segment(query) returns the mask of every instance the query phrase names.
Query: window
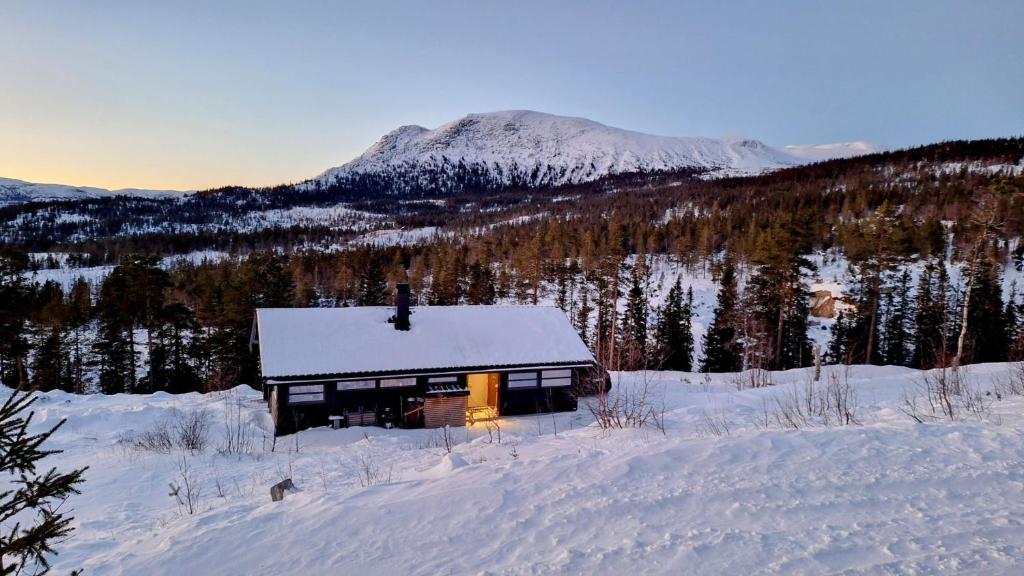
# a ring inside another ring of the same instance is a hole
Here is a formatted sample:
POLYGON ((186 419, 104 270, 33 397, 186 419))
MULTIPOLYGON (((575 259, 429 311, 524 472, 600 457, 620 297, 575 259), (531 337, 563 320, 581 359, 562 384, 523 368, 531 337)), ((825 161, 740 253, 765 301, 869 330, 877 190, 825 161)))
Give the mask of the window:
POLYGON ((324 402, 324 386, 320 384, 316 385, 294 385, 289 387, 288 392, 288 401, 290 405, 300 404, 319 403, 324 402))
POLYGON ((442 376, 438 377, 432 377, 428 378, 428 384, 456 384, 458 380, 456 376, 442 376))
POLYGON ((568 369, 561 369, 559 370, 544 370, 541 374, 541 385, 544 387, 551 387, 572 386, 572 371, 568 369))
POLYGON ((407 387, 416 385, 416 378, 412 377, 403 378, 381 379, 380 384, 381 388, 396 387, 407 387))
POLYGON ((337 382, 336 389, 340 391, 348 390, 371 389, 376 388, 376 381, 372 379, 367 380, 361 380, 341 381, 337 382))
POLYGON ((537 385, 537 372, 527 372, 525 373, 510 373, 508 376, 508 388, 531 388, 537 385))

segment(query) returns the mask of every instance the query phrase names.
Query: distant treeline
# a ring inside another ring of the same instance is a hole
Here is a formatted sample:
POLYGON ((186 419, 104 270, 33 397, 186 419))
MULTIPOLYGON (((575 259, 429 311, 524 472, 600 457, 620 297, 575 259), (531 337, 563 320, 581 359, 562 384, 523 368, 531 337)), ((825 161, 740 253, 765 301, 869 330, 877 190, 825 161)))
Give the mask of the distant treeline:
MULTIPOLYGON (((301 248, 333 237, 328 229, 294 227, 247 233, 142 235, 128 238, 99 237, 72 243, 36 238, 4 248, 0 302, 0 369, 4 383, 81 391, 128 392, 206 390, 257 381, 257 359, 248 351, 252 312, 259 306, 333 306, 389 303, 393 284, 408 280, 419 304, 553 301, 564 309, 601 362, 610 368, 652 367, 725 371, 752 368, 784 369, 811 364, 815 354, 808 337, 808 282, 814 273, 808 254, 829 249, 848 259, 852 282, 830 346, 818 352, 831 361, 882 363, 921 367, 1022 358, 1021 299, 1015 292, 1006 297, 999 286, 1007 268, 1024 266, 1024 177, 987 166, 1018 164, 1024 155, 1024 140, 1012 139, 950 143, 790 169, 760 177, 705 181, 662 173, 552 190, 455 191, 443 203, 396 204, 393 196, 352 200, 397 209, 394 219, 445 225, 452 234, 415 246, 357 247, 328 251, 301 248), (698 359, 688 332, 693 307, 680 287, 659 310, 648 304, 651 257, 671 258, 682 269, 708 272, 721 284, 714 319, 698 359), (42 248, 79 253, 79 263, 120 263, 98 287, 79 282, 66 293, 57 284, 29 285, 21 274, 30 264, 25 252, 42 248), (181 263, 162 269, 157 255, 217 247, 239 256, 206 264, 181 263), (950 265, 961 270, 963 281, 951 281, 950 265), (920 263, 917 277, 905 271, 909 263, 920 263)), ((106 209, 128 220, 140 205, 165 218, 212 218, 216 210, 245 211, 261 204, 283 206, 307 197, 291 189, 255 192, 238 189, 199 194, 196 201, 166 202, 120 199, 75 203, 105 227, 106 209)), ((6 216, 38 211, 38 207, 4 208, 6 216)), ((39 232, 7 225, 6 237, 39 232)), ((326 203, 334 192, 318 189, 326 203)), ((70 217, 58 226, 78 226, 70 217)))

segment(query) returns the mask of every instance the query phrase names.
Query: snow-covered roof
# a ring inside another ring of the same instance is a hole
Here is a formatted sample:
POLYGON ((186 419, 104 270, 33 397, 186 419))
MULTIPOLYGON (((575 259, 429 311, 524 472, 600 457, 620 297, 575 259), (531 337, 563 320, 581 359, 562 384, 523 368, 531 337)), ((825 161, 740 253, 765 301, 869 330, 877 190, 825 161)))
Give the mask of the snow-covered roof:
POLYGON ((366 373, 395 373, 418 370, 590 363, 595 359, 560 309, 546 306, 429 306, 412 308, 410 331, 399 331, 387 320, 394 315, 394 307, 311 308, 257 309, 257 325, 262 373, 267 378, 366 373))

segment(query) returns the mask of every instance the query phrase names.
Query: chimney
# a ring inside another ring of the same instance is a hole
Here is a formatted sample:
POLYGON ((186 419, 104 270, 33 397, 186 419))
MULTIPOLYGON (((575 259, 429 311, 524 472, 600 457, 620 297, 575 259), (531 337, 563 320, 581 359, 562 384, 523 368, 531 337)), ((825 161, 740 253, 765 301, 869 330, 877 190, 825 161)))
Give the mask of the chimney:
POLYGON ((396 285, 396 305, 397 309, 394 319, 394 325, 396 330, 401 330, 406 331, 410 329, 410 292, 408 283, 401 283, 396 285))

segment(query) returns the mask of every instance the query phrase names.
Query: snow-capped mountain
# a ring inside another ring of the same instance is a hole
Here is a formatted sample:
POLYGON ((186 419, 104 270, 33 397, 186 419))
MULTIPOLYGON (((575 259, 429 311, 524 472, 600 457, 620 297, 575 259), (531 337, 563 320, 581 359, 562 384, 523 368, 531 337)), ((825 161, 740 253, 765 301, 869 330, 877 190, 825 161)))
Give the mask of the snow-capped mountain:
POLYGON ((101 188, 51 184, 33 183, 15 179, 5 178, 0 178, 0 206, 31 202, 75 200, 104 198, 122 195, 165 198, 182 194, 185 192, 166 190, 157 190, 129 189, 109 190, 101 188))
MULTIPOLYGON (((295 187, 299 190, 341 184, 368 194, 441 193, 467 189, 497 190, 506 187, 533 187, 583 183, 614 175, 688 170, 703 178, 750 175, 835 158, 845 158, 881 150, 865 142, 788 146, 780 150, 753 139, 657 136, 608 126, 588 119, 521 110, 468 115, 432 130, 419 126, 403 126, 386 135, 357 158, 295 187)), ((129 189, 115 190, 54 184, 39 184, 0 177, 0 206, 36 201, 73 200, 111 197, 117 195, 165 198, 184 194, 178 191, 129 189)))
MULTIPOLYGON (((445 174, 455 176, 457 172, 485 175, 496 180, 496 184, 540 186, 587 182, 615 174, 691 169, 706 176, 751 175, 828 158, 829 148, 815 148, 816 157, 792 154, 749 139, 718 140, 710 138, 657 136, 611 127, 586 119, 519 110, 469 115, 431 130, 420 126, 404 126, 388 134, 357 158, 342 166, 330 169, 313 181, 326 185, 368 175, 392 175, 404 180, 422 180, 429 171, 428 181, 445 174)), ((842 148, 835 150, 845 156, 849 150, 842 148)))
POLYGON ((817 162, 831 159, 855 157, 885 151, 885 149, 872 143, 861 141, 814 145, 787 145, 784 149, 786 153, 808 162, 817 162))

